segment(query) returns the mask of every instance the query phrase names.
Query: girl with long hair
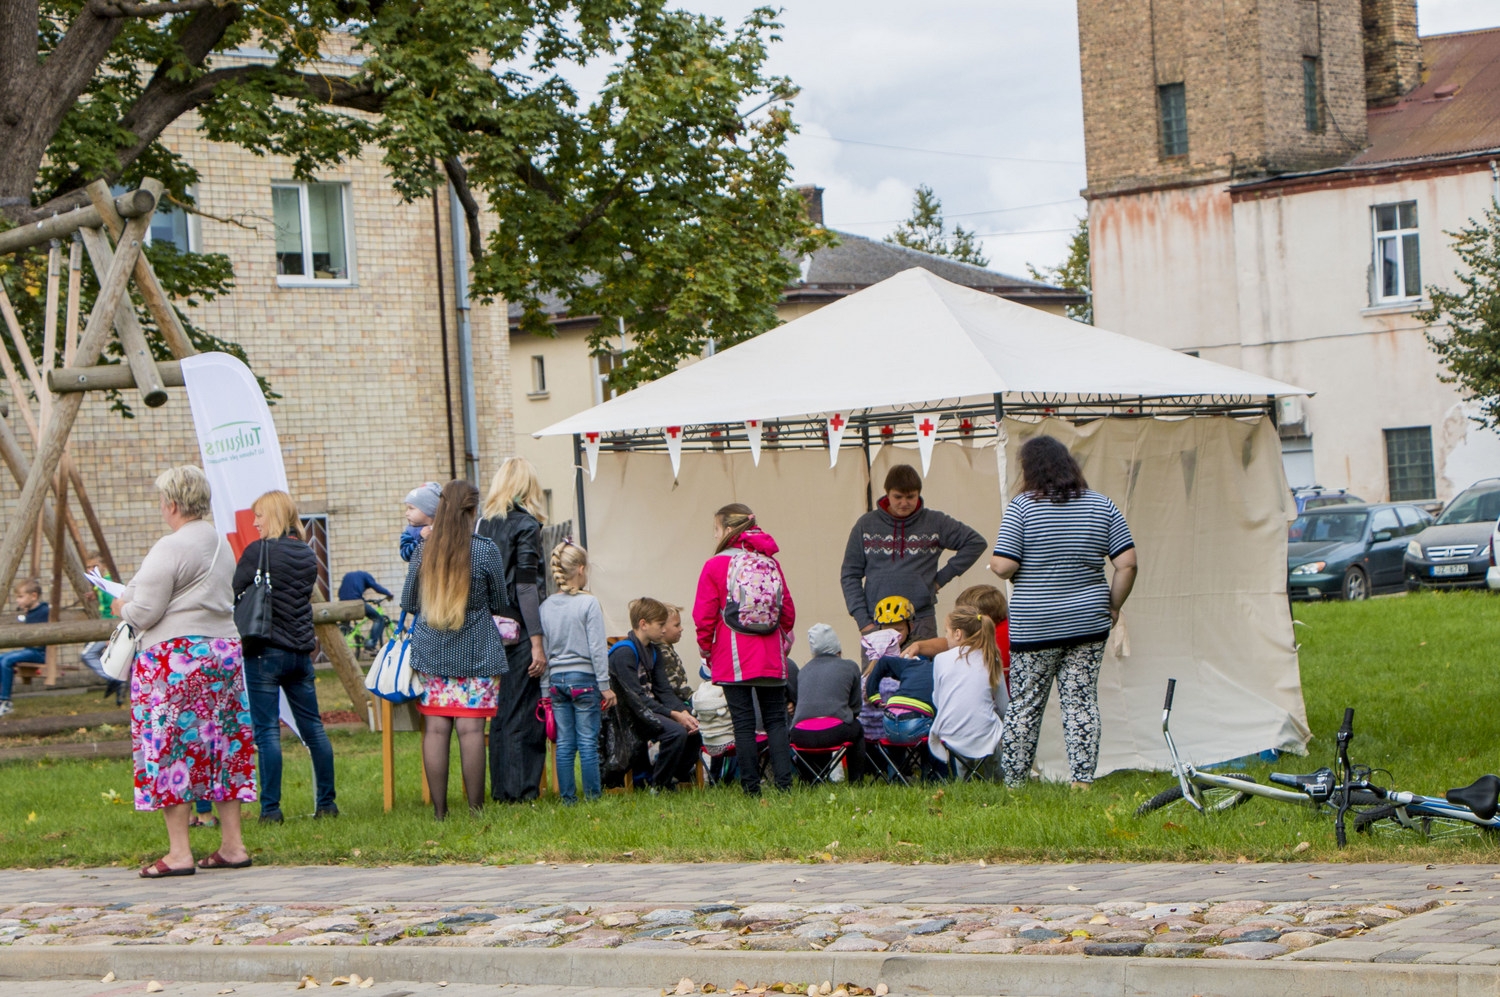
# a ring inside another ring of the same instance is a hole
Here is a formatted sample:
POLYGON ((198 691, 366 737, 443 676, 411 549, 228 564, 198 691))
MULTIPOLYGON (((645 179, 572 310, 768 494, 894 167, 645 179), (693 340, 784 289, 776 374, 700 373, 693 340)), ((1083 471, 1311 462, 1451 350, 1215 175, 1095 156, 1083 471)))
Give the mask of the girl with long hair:
POLYGON ((485 721, 495 714, 500 676, 510 670, 506 652, 493 616, 505 608, 505 565, 494 543, 474 532, 480 494, 470 482, 456 479, 444 486, 430 537, 413 552, 401 600, 403 611, 418 614, 411 636, 412 665, 422 676, 425 688, 418 709, 427 718, 422 747, 424 768, 432 793, 435 816, 440 820, 447 816, 447 795, 451 734, 457 729, 464 786, 470 809, 477 812, 483 804, 485 758, 484 743, 485 721))
POLYGON ((1079 464, 1059 440, 1042 434, 1026 441, 1019 452, 1024 486, 1005 510, 990 565, 991 572, 1014 583, 1010 606, 1011 694, 1004 721, 1003 774, 1007 785, 1018 786, 1027 780, 1034 761, 1043 712, 1054 679, 1058 682, 1066 749, 1073 788, 1086 789, 1091 785, 1097 765, 1101 728, 1097 683, 1107 639, 1133 587, 1137 569, 1136 546, 1123 514, 1107 496, 1090 489, 1079 464), (1113 576, 1106 578, 1105 560, 1113 563, 1113 576))
POLYGON ((971 605, 959 605, 946 619, 946 635, 950 649, 938 654, 933 665, 933 695, 935 714, 929 737, 929 752, 940 762, 948 761, 952 753, 968 760, 985 760, 988 768, 1002 738, 1002 716, 1007 703, 1003 659, 996 641, 996 620, 971 605))
POLYGON ((545 590, 541 534, 545 499, 534 466, 522 457, 505 459, 491 481, 477 532, 495 543, 504 566, 503 616, 514 623, 517 635, 506 640, 510 676, 500 687, 490 732, 489 753, 493 799, 508 802, 520 802, 537 798, 547 755, 545 725, 537 718, 547 664, 540 607, 545 590))
POLYGON ((586 799, 596 799, 603 793, 598 748, 602 709, 614 706, 615 694, 610 690, 606 629, 602 610, 596 598, 588 593, 588 552, 566 539, 555 546, 551 554, 551 573, 558 590, 543 603, 540 610, 548 668, 548 689, 557 728, 556 769, 559 792, 565 803, 577 803, 577 783, 574 770, 576 758, 586 799))
POLYGON ((693 613, 700 650, 715 683, 723 688, 734 724, 736 757, 743 791, 758 796, 760 787, 755 715, 758 702, 768 738, 768 745, 777 788, 789 789, 793 775, 788 727, 786 654, 791 644, 796 611, 781 568, 774 555, 780 550, 774 539, 760 528, 750 507, 737 503, 721 507, 714 515, 715 551, 700 573, 693 613))

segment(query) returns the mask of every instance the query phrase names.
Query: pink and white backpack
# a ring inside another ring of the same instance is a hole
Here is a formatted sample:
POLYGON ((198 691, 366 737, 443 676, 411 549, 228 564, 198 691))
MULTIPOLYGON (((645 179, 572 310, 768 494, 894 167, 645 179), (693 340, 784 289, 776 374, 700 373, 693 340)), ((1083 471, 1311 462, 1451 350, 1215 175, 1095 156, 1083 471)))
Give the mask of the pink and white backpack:
POLYGON ((742 634, 760 636, 777 632, 785 593, 782 576, 776 560, 764 554, 740 547, 725 553, 730 559, 726 580, 726 596, 721 618, 731 630, 742 634))

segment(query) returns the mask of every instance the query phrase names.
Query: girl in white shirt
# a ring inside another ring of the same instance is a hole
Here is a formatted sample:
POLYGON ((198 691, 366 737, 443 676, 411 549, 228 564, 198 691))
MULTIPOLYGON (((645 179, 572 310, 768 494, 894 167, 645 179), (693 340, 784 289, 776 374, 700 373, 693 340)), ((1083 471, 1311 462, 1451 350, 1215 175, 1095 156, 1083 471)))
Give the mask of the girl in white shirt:
POLYGON ((929 737, 929 751, 941 762, 948 761, 951 752, 967 759, 990 759, 985 768, 990 767, 1002 737, 1002 720, 1008 700, 1004 679, 1002 657, 995 640, 996 621, 970 607, 960 607, 948 616, 945 625, 950 649, 938 655, 934 662, 934 696, 935 717, 929 737))

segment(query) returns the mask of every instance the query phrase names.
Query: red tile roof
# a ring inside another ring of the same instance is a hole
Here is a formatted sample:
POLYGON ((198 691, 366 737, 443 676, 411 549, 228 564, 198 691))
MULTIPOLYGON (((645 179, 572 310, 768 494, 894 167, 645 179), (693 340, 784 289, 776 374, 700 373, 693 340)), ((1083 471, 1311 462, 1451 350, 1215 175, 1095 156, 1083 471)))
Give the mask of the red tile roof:
POLYGON ((1345 165, 1353 167, 1445 157, 1500 148, 1500 28, 1423 37, 1421 43, 1425 82, 1395 105, 1368 111, 1369 149, 1345 165))

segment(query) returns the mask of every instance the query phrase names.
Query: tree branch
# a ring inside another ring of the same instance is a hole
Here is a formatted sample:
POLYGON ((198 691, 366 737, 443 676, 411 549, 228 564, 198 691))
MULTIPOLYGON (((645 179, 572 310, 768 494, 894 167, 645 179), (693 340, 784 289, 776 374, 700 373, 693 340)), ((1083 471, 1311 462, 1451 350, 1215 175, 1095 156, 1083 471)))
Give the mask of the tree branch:
POLYGON ((467 170, 457 156, 449 156, 443 162, 445 171, 464 210, 469 237, 471 260, 476 261, 482 256, 483 250, 482 236, 479 223, 479 206, 469 187, 467 170))
POLYGON ((195 12, 210 7, 226 5, 220 0, 177 0, 173 2, 143 3, 131 2, 127 0, 93 0, 92 5, 101 17, 112 18, 132 17, 143 18, 152 18, 181 13, 195 12))

